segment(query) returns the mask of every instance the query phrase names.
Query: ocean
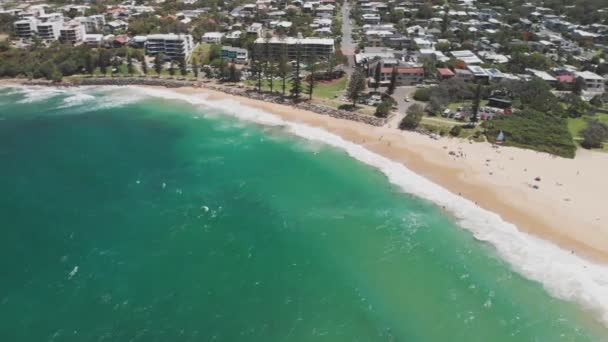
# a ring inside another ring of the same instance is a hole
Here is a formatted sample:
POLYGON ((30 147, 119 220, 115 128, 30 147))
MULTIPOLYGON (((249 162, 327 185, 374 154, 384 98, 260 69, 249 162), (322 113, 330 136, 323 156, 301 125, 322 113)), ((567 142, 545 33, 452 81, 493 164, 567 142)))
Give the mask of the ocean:
POLYGON ((317 129, 286 123, 271 115, 228 101, 209 101, 203 97, 179 95, 167 90, 101 87, 71 89, 3 87, 0 96, 0 341, 333 341, 608 341, 606 319, 606 269, 571 255, 550 244, 521 233, 495 215, 354 144, 317 129))

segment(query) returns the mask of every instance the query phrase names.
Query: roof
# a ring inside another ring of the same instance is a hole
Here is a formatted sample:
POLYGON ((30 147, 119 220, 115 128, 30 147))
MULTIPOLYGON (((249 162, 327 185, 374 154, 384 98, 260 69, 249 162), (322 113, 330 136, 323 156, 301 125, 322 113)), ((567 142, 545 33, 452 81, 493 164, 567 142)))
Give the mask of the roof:
MULTIPOLYGON (((397 68, 397 73, 402 74, 422 74, 424 73, 424 69, 422 68, 397 68)), ((382 68, 381 71, 383 73, 392 73, 393 68, 382 68)))
POLYGON ((565 74, 566 75, 561 75, 554 77, 559 81, 557 82, 564 83, 574 83, 575 79, 574 76, 565 74))
POLYGON ((591 79, 596 80, 603 80, 605 79, 601 76, 592 72, 588 71, 581 71, 575 73, 577 77, 581 77, 587 80, 591 79))
POLYGON ((437 68, 437 71, 440 75, 445 76, 454 76, 455 74, 448 68, 437 68))
MULTIPOLYGON (((329 45, 334 46, 334 39, 328 38, 298 38, 288 37, 281 39, 277 37, 273 37, 268 40, 268 43, 274 44, 278 43, 289 44, 312 44, 325 45, 329 45)), ((263 44, 267 42, 265 38, 257 38, 255 41, 256 44, 263 44)))

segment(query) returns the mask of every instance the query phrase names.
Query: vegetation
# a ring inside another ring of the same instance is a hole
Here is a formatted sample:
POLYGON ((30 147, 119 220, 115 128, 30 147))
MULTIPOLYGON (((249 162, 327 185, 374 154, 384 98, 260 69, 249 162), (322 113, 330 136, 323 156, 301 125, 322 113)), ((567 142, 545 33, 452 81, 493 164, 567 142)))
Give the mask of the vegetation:
POLYGON ((384 99, 381 104, 376 107, 376 110, 374 115, 381 118, 387 118, 392 108, 392 102, 387 99, 384 99))
POLYGON ((423 116, 423 108, 417 104, 412 104, 408 109, 405 117, 400 121, 399 128, 403 130, 407 129, 409 130, 413 130, 417 128, 421 121, 423 116))
POLYGON ((353 101, 353 106, 355 105, 362 92, 365 90, 366 86, 365 81, 366 77, 365 75, 365 71, 359 68, 352 73, 347 89, 347 94, 349 98, 353 101))
POLYGON ((459 125, 454 125, 456 126, 453 126, 449 133, 451 134, 449 135, 456 137, 460 136, 462 129, 463 128, 459 125))
POLYGON ((485 133, 488 141, 494 141, 501 130, 504 133, 506 145, 526 148, 570 158, 574 158, 576 147, 574 144, 565 118, 560 117, 530 109, 516 112, 511 115, 498 117, 493 120, 484 122, 485 133))
POLYGON ((583 138, 581 145, 582 146, 589 149, 594 148, 601 148, 606 140, 608 140, 608 125, 607 125, 596 120, 589 120, 587 127, 583 129, 581 133, 583 138))

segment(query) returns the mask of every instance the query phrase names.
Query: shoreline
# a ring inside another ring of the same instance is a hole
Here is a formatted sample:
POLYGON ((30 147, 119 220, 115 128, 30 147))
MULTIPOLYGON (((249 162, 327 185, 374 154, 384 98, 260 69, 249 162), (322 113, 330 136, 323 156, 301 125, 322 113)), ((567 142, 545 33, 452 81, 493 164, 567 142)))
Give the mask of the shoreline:
MULTIPOLYGON (((387 177, 388 181, 407 193, 433 203, 447 212, 462 229, 469 231, 476 240, 489 244, 518 273, 531 280, 541 283, 550 294, 560 299, 578 302, 590 312, 597 314, 604 326, 608 326, 608 257, 606 240, 608 227, 602 227, 606 215, 600 209, 604 201, 586 202, 582 200, 561 202, 553 197, 561 191, 589 200, 602 195, 606 180, 601 178, 602 170, 608 163, 608 154, 583 153, 573 160, 556 157, 543 153, 506 147, 494 148, 490 144, 472 143, 458 139, 435 140, 419 133, 403 131, 388 127, 380 127, 318 114, 284 105, 231 95, 213 89, 186 87, 169 89, 157 86, 124 87, 134 93, 162 99, 188 102, 193 105, 219 109, 242 120, 269 126, 284 127, 289 134, 340 149, 355 159, 377 169, 387 177), (581 181, 550 186, 555 176, 581 181), (585 219, 581 210, 598 214, 599 220, 585 219), (534 183, 540 169, 551 174, 541 174, 542 181, 534 183), (533 189, 531 184, 540 184, 540 189, 533 189), (567 210, 559 209, 565 205, 573 205, 567 210), (585 176, 580 175, 578 169, 583 171, 585 176)), ((23 86, 12 81, 11 85, 23 86)))
MULTIPOLYGON (((608 191, 608 177, 602 176, 601 169, 608 170, 608 154, 578 149, 575 159, 567 159, 535 151, 503 146, 498 148, 486 143, 473 143, 457 138, 444 138, 435 141, 424 134, 340 118, 295 107, 291 105, 265 101, 225 91, 221 86, 189 81, 190 85, 169 87, 143 84, 133 86, 151 89, 163 89, 185 95, 207 95, 209 100, 232 100, 252 108, 263 110, 288 121, 322 129, 405 166, 417 174, 475 203, 484 209, 497 214, 504 220, 517 226, 519 230, 545 240, 551 241, 563 249, 597 262, 608 264, 608 211, 602 211, 604 203, 608 203, 603 197, 602 189, 608 191), (535 181, 538 176, 542 181, 535 181)), ((0 80, 0 84, 14 85, 59 86, 48 82, 30 82, 25 79, 0 80)), ((60 87, 80 86, 79 84, 63 83, 60 87)), ((158 79, 158 82, 173 81, 158 79)))
POLYGON ((608 180, 602 179, 600 168, 608 169, 608 155, 578 149, 576 159, 565 159, 544 153, 510 147, 496 148, 484 143, 471 143, 461 139, 451 138, 431 139, 423 134, 386 127, 374 127, 360 123, 324 116, 283 105, 227 94, 213 89, 184 87, 170 90, 187 95, 209 93, 209 100, 229 99, 250 107, 260 109, 278 116, 285 120, 322 129, 362 146, 391 160, 404 165, 409 169, 452 192, 472 201, 482 208, 497 214, 506 221, 514 224, 522 231, 551 242, 580 256, 606 264, 608 260, 608 214, 602 211, 602 189, 608 190, 608 180), (520 169, 520 175, 508 173, 515 168, 520 169), (579 160, 583 165, 573 168, 579 160), (534 189, 531 185, 537 185, 540 189, 534 189), (540 176, 540 183, 534 180, 540 176), (587 169, 596 166, 595 170, 587 169), (580 198, 575 202, 572 198, 580 198), (590 219, 583 219, 585 215, 590 219))

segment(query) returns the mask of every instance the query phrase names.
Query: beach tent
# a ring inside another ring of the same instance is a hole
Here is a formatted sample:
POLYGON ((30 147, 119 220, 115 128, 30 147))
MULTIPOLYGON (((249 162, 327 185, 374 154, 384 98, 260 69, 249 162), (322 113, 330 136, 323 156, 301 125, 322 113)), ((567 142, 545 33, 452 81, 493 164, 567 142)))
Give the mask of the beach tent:
POLYGON ((502 130, 501 130, 498 135, 496 139, 496 144, 503 144, 504 140, 504 134, 502 130))

